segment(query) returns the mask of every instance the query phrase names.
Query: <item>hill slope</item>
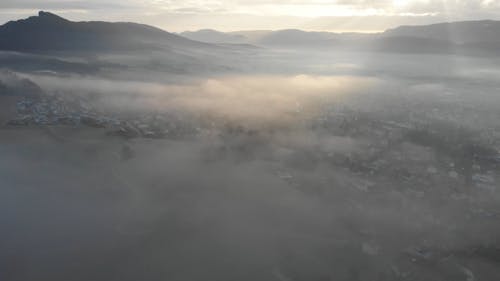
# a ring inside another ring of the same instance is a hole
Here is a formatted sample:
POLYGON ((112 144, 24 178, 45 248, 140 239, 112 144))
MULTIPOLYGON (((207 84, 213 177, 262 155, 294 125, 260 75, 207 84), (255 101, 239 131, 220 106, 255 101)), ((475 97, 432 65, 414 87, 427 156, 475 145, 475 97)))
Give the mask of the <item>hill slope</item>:
POLYGON ((421 26, 403 26, 388 30, 383 35, 392 37, 397 36, 403 36, 421 38, 436 40, 447 40, 459 44, 475 44, 481 42, 500 42, 500 21, 485 20, 483 21, 467 21, 461 22, 443 23, 421 26))
POLYGON ((87 51, 110 50, 133 50, 167 48, 195 48, 210 47, 210 44, 198 42, 146 25, 131 23, 89 22, 73 22, 47 12, 39 12, 38 16, 16 21, 11 21, 0 27, 0 50, 21 51, 87 51))
POLYGON ((468 21, 416 26, 402 26, 376 34, 350 33, 312 32, 300 30, 254 31, 225 33, 214 31, 209 32, 201 31, 188 33, 190 38, 213 43, 221 43, 237 35, 239 40, 260 46, 295 48, 340 48, 348 50, 354 50, 401 53, 453 53, 475 55, 495 55, 500 53, 500 21, 485 20, 481 21, 468 21))
POLYGON ((203 29, 196 31, 186 31, 179 34, 182 36, 188 38, 192 40, 210 43, 214 43, 218 44, 225 43, 237 44, 248 43, 247 39, 244 36, 221 32, 215 30, 209 29, 203 29))

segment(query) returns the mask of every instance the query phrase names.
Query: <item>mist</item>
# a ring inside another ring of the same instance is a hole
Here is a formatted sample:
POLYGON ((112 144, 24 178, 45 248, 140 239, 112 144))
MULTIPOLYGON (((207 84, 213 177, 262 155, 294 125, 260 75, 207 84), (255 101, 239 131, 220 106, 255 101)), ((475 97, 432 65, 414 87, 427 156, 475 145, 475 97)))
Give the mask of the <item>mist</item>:
POLYGON ((40 280, 318 280, 353 281, 376 280, 498 280, 500 276, 499 175, 500 155, 500 75, 497 58, 490 54, 381 52, 374 49, 324 48, 195 43, 174 37, 166 43, 179 41, 181 48, 174 44, 145 50, 78 50, 23 53, 2 52, 0 79, 1 114, 0 141, 0 279, 9 281, 40 280))

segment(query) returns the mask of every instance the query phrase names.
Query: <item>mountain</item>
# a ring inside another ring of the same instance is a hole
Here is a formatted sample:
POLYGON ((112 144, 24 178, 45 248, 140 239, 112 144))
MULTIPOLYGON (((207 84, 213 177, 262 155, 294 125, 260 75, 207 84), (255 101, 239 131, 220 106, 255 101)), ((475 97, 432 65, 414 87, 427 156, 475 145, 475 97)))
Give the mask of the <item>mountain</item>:
POLYGON ((264 45, 285 46, 289 45, 302 46, 321 46, 328 47, 337 41, 338 38, 337 34, 329 32, 310 32, 294 29, 289 29, 287 30, 281 30, 269 33, 270 34, 265 35, 259 39, 259 43, 264 45))
POLYGON ((438 40, 444 40, 459 44, 476 44, 480 42, 500 42, 500 21, 485 20, 483 21, 468 21, 447 23, 443 23, 421 26, 403 26, 388 30, 382 34, 386 37, 397 37, 402 36, 438 40))
POLYGON ((367 48, 372 51, 395 53, 410 53, 445 54, 458 53, 460 47, 452 42, 445 40, 412 37, 410 36, 403 36, 385 37, 381 36, 371 41, 367 48))
POLYGON ((328 48, 350 50, 409 53, 455 53, 488 55, 500 53, 500 22, 491 20, 444 23, 420 26, 402 26, 376 34, 312 32, 293 29, 273 31, 251 31, 226 33, 208 29, 191 32, 185 32, 178 35, 147 25, 121 22, 117 23, 103 22, 73 22, 48 12, 39 12, 38 16, 16 21, 12 21, 0 26, 0 50, 22 52, 36 52, 59 51, 75 52, 124 51, 147 51, 151 50, 172 51, 192 57, 209 54, 218 54, 213 50, 220 50, 220 55, 233 49, 242 50, 248 49, 252 45, 274 47, 320 49, 328 48))
MULTIPOLYGON (((403 26, 393 29, 388 30, 381 35, 384 39, 391 38, 410 37, 419 44, 412 47, 417 48, 425 42, 433 44, 437 42, 441 45, 447 44, 449 52, 471 55, 478 55, 487 56, 500 54, 500 21, 485 20, 481 21, 469 21, 444 23, 422 26, 403 26)), ((440 49, 440 46, 434 46, 433 49, 440 49)))
POLYGON ((271 31, 261 31, 256 34, 248 34, 252 32, 234 32, 226 33, 208 29, 203 29, 193 32, 189 31, 181 33, 182 36, 193 40, 217 44, 225 43, 248 44, 254 44, 264 46, 317 46, 322 45, 327 47, 333 43, 338 35, 334 33, 326 32, 311 32, 294 29, 271 31))
POLYGON ((486 55, 500 54, 500 21, 485 20, 481 21, 468 21, 416 26, 402 26, 379 33, 374 34, 352 33, 314 32, 293 29, 272 31, 247 31, 224 33, 211 30, 200 31, 187 34, 189 38, 214 43, 221 43, 237 38, 242 40, 246 43, 260 46, 294 48, 322 49, 327 48, 348 50, 402 53, 426 53, 449 54, 486 55))
POLYGON ((182 49, 216 47, 209 44, 195 41, 149 26, 135 23, 85 22, 73 22, 51 13, 41 11, 38 15, 21 20, 8 22, 0 27, 0 50, 21 51, 96 51, 123 50, 166 49, 177 48, 182 49))
POLYGON ((244 36, 235 34, 220 32, 215 30, 209 29, 204 29, 196 31, 186 31, 179 34, 184 37, 192 40, 204 42, 209 43, 214 43, 219 44, 224 43, 239 44, 243 44, 248 43, 248 39, 244 36))
POLYGON ((298 47, 315 46, 321 46, 328 47, 335 41, 339 34, 328 32, 312 32, 295 29, 291 29, 272 31, 238 31, 226 33, 209 29, 204 29, 193 32, 189 31, 181 33, 180 35, 193 40, 217 44, 225 43, 242 44, 250 44, 264 46, 294 46, 298 47))

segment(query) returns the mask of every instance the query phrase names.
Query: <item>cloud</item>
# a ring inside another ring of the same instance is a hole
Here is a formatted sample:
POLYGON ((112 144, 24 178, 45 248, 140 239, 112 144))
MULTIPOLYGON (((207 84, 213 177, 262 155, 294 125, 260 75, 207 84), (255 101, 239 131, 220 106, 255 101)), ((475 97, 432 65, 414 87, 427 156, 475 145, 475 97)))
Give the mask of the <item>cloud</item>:
POLYGON ((447 20, 500 19, 500 2, 493 0, 340 0, 333 1, 321 0, 280 0, 276 1, 262 0, 253 1, 247 0, 149 0, 145 1, 131 0, 120 1, 116 0, 99 1, 95 0, 84 1, 80 0, 45 1, 37 0, 2 0, 0 4, 0 21, 17 19, 21 16, 33 15, 38 10, 50 10, 74 20, 134 21, 157 26, 172 31, 180 31, 210 28, 225 31, 260 29, 306 28, 314 30, 349 31, 380 31, 403 24, 411 24, 430 23, 447 20), (349 23, 349 28, 337 28, 336 19, 329 25, 326 20, 333 17, 349 23), (322 24, 305 24, 322 19, 322 24))
MULTIPOLYGON (((421 250, 434 255, 470 252, 484 245, 494 245, 500 231, 497 224, 492 224, 488 206, 498 206, 498 198, 478 191, 474 210, 462 200, 451 200, 448 194, 460 187, 453 179, 447 180, 447 161, 443 178, 426 180, 418 171, 436 156, 431 151, 408 143, 394 146, 393 150, 381 156, 381 175, 352 173, 342 164, 335 164, 335 154, 350 155, 348 159, 373 155, 367 144, 387 138, 373 133, 366 120, 353 138, 336 135, 332 127, 314 129, 298 121, 291 129, 263 130, 255 135, 215 132, 212 137, 190 139, 185 141, 137 139, 127 141, 103 136, 102 131, 66 128, 2 130, 0 168, 0 218, 3 228, 1 236, 0 269, 7 274, 6 280, 222 280, 352 280, 352 276, 393 276, 379 274, 385 272, 393 274, 395 261, 417 274, 440 275, 441 271, 429 270, 410 258, 421 259, 421 250), (391 174, 408 168, 417 176, 406 180, 391 179, 391 174), (131 148, 136 156, 126 161, 119 160, 123 146, 131 148), (53 141, 53 135, 44 132, 60 133, 64 141, 53 141), (479 222, 472 226, 465 216, 477 217, 479 222), (419 157, 406 163, 396 158, 410 159, 418 153, 419 157)), ((338 103, 339 109, 352 107, 359 112, 375 113, 375 125, 380 116, 405 113, 414 99, 426 115, 441 104, 439 96, 450 85, 461 88, 477 78, 458 82, 435 75, 436 67, 429 68, 429 59, 418 59, 416 63, 404 56, 399 62, 384 56, 375 56, 394 68, 393 72, 415 71, 415 65, 424 65, 430 80, 402 80, 381 90, 376 79, 301 75, 289 76, 270 76, 218 77, 187 84, 166 85, 141 82, 116 81, 85 77, 33 77, 47 92, 57 88, 69 95, 80 91, 97 92, 113 100, 119 108, 122 104, 167 105, 196 113, 205 110, 247 119, 264 118, 271 112, 283 119, 288 110, 325 97, 334 102, 340 93, 354 95, 349 103, 338 103)), ((482 100, 482 83, 472 96, 467 88, 463 91, 473 100, 482 100)), ((470 264, 486 258, 476 255, 464 260, 470 264)), ((460 109, 447 103, 450 113, 460 109)), ((472 105, 459 98, 456 104, 472 105)), ((391 69, 376 72, 381 77, 391 69)))
POLYGON ((0 8, 7 9, 15 9, 19 10, 24 9, 39 9, 62 10, 73 10, 77 9, 88 10, 111 9, 121 9, 135 6, 131 2, 123 1, 105 1, 107 2, 93 0, 87 1, 73 1, 69 0, 57 1, 48 1, 26 0, 4 0, 0 2, 0 8))
POLYGON ((28 76, 50 92, 62 91, 79 94, 101 93, 99 99, 101 106, 111 111, 138 111, 153 109, 159 112, 183 110, 209 116, 216 116, 240 122, 257 124, 288 124, 296 122, 297 113, 314 115, 320 105, 339 99, 354 92, 358 92, 378 86, 379 81, 375 79, 344 76, 337 77, 300 75, 289 76, 275 75, 268 76, 262 75, 254 76, 235 76, 214 78, 194 82, 188 85, 182 84, 176 85, 140 82, 114 82, 109 80, 77 78, 60 78, 40 76, 28 76))
POLYGON ((256 1, 242 0, 186 0, 182 1, 160 0, 138 1, 134 0, 120 1, 114 0, 100 1, 92 0, 88 1, 74 0, 53 1, 27 0, 5 0, 0 2, 0 7, 8 9, 37 9, 41 8, 50 9, 82 9, 89 10, 135 8, 153 13, 160 11, 201 14, 225 11, 229 13, 244 13, 265 16, 281 15, 296 16, 310 16, 326 14, 334 15, 340 13, 348 13, 352 15, 361 15, 369 12, 382 14, 387 13, 439 13, 450 11, 461 14, 471 11, 492 12, 498 12, 500 5, 499 1, 489 0, 472 1, 468 0, 440 0, 436 1, 428 0, 340 0, 333 1, 319 0, 308 1, 300 0, 282 0, 278 1, 260 0, 256 1))

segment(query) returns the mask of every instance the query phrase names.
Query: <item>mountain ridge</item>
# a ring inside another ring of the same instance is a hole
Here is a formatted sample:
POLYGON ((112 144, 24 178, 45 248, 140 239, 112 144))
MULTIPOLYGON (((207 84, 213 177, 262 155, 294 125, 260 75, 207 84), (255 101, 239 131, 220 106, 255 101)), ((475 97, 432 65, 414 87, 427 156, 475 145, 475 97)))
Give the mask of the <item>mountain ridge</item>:
MULTIPOLYGON (((441 40, 446 39, 458 44, 465 43, 475 43, 479 42, 500 41, 500 21, 490 20, 478 20, 474 21, 467 21, 447 22, 425 25, 404 25, 389 29, 379 33, 368 33, 356 32, 342 33, 323 31, 308 31, 297 29, 286 29, 278 30, 260 31, 260 35, 252 38, 244 35, 250 31, 235 31, 226 33, 215 30, 210 31, 220 33, 218 34, 239 35, 244 37, 248 40, 243 42, 252 44, 263 43, 275 43, 275 37, 285 34, 293 32, 304 38, 306 37, 311 40, 320 41, 325 40, 330 41, 337 38, 345 38, 362 37, 366 38, 387 37, 415 37, 424 39, 441 40), (464 30, 456 30, 461 27, 464 30), (436 27, 441 30, 435 31, 436 27), (464 38, 467 40, 458 40, 464 38), (473 36, 467 35, 472 34, 473 36)), ((200 39, 197 33, 202 32, 207 29, 197 31, 193 31, 181 33, 186 37, 193 40, 200 39)))
POLYGON ((268 47, 318 49, 339 48, 344 50, 365 51, 376 51, 402 53, 449 53, 482 55, 498 54, 500 50, 500 21, 488 20, 449 22, 426 25, 401 26, 378 33, 342 33, 311 31, 292 29, 253 32, 222 32, 210 29, 174 34, 149 25, 127 22, 84 21, 80 22, 71 21, 52 13, 40 11, 38 15, 15 21, 10 21, 0 27, 0 50, 23 52, 66 51, 90 52, 107 51, 134 51, 155 50, 185 52, 193 54, 199 50, 207 51, 216 50, 229 50, 238 46, 247 46, 254 45, 268 47))
POLYGON ((97 21, 77 22, 71 21, 49 12, 40 11, 37 16, 33 16, 25 19, 10 21, 0 27, 0 50, 17 51, 68 51, 123 50, 134 50, 162 48, 189 48, 216 47, 210 44, 189 39, 148 25, 126 22, 111 22, 97 21))
POLYGON ((403 34, 414 37, 433 39, 446 39, 458 44, 463 44, 483 42, 500 42, 500 21, 490 20, 477 20, 473 21, 446 22, 427 25, 406 25, 386 30, 382 35, 389 36, 400 36, 403 34))

